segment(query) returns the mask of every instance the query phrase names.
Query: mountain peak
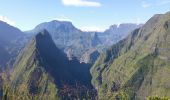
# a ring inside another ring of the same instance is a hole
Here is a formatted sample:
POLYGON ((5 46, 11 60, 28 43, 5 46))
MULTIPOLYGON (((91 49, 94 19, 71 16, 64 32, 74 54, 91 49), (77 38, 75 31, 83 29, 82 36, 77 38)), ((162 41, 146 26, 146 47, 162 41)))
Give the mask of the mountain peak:
POLYGON ((8 24, 8 23, 1 21, 0 22, 0 30, 1 28, 0 33, 1 37, 0 35, 0 40, 6 41, 4 40, 9 41, 10 41, 19 37, 20 36, 22 36, 24 34, 21 32, 22 31, 17 28, 8 24))
POLYGON ((49 48, 49 50, 57 49, 56 48, 56 47, 52 39, 52 38, 47 30, 44 29, 38 33, 35 37, 36 45, 36 47, 42 49, 40 50, 45 50, 42 48, 49 48))
POLYGON ((115 24, 113 25, 111 25, 109 29, 115 29, 119 26, 115 24))
POLYGON ((50 35, 49 32, 45 29, 43 29, 43 30, 39 32, 36 36, 36 39, 44 37, 46 38, 51 36, 50 35))
POLYGON ((63 21, 55 20, 51 20, 53 21, 49 21, 55 23, 60 23, 71 24, 72 26, 72 22, 68 21, 63 21))
MULTIPOLYGON (((73 22, 65 21, 51 20, 53 21, 47 22, 50 24, 56 27, 56 28, 60 27, 61 28, 65 28, 69 30, 76 29, 76 27, 71 23, 73 22)), ((78 29, 77 28, 77 30, 78 30, 78 29)))
POLYGON ((70 29, 70 32, 74 31, 78 31, 78 30, 72 23, 68 21, 63 21, 53 20, 51 21, 42 23, 38 25, 34 28, 35 29, 29 32, 33 33, 37 33, 43 30, 44 29, 45 29, 50 33, 54 34, 59 33, 65 31, 69 31, 70 29))
POLYGON ((58 49, 53 41, 51 36, 48 31, 44 29, 45 30, 43 30, 36 35, 34 41, 31 43, 35 44, 35 47, 32 47, 37 49, 40 56, 45 59, 50 62, 50 60, 56 60, 60 61, 61 59, 58 59, 57 60, 57 56, 61 56, 59 57, 64 58, 62 60, 65 60, 66 58, 64 53, 58 49), (49 50, 46 50, 47 49, 49 50))
MULTIPOLYGON (((61 21, 57 20, 53 20, 45 23, 41 23, 43 24, 47 24, 52 25, 56 27, 60 27, 62 25, 69 27, 71 27, 75 28, 73 24, 71 23, 73 22, 67 21, 61 21)), ((40 25, 41 25, 41 24, 40 24, 40 25)))

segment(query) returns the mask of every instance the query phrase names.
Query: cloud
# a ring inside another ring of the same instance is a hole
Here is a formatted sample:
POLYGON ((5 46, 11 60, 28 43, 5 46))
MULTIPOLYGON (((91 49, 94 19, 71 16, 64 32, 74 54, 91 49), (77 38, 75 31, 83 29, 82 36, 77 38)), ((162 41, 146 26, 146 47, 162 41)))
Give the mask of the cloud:
POLYGON ((67 21, 72 22, 72 20, 68 18, 54 18, 54 20, 63 21, 67 21))
POLYGON ((65 21, 73 22, 74 21, 67 16, 64 15, 60 15, 58 16, 52 20, 65 21))
POLYGON ((163 0, 156 5, 159 6, 166 5, 170 3, 170 0, 163 0))
POLYGON ((142 3, 142 7, 145 8, 152 7, 163 6, 169 4, 170 4, 170 0, 156 0, 154 1, 150 2, 152 1, 148 2, 150 1, 143 1, 142 3))
POLYGON ((81 7, 79 6, 88 7, 100 7, 101 5, 101 3, 92 1, 84 0, 62 0, 62 3, 67 6, 74 6, 81 7))
POLYGON ((13 26, 15 26, 16 25, 14 21, 11 20, 4 16, 0 15, 0 21, 6 22, 7 23, 13 26))
POLYGON ((150 4, 145 2, 144 3, 143 1, 142 6, 143 8, 147 8, 153 5, 150 4))

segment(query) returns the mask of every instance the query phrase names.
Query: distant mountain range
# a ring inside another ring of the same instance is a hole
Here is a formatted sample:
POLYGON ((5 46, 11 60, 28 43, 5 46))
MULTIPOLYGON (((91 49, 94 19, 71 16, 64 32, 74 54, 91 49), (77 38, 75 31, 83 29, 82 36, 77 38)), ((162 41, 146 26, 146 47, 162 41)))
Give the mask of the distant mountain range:
POLYGON ((140 27, 142 25, 130 24, 122 24, 118 27, 115 25, 111 26, 110 29, 109 29, 102 33, 96 32, 84 32, 80 30, 73 26, 71 22, 64 21, 60 21, 52 20, 54 21, 42 23, 36 26, 33 30, 25 32, 20 31, 20 30, 15 27, 11 26, 4 22, 0 22, 0 45, 1 49, 0 56, 0 66, 4 66, 8 63, 13 63, 16 57, 19 53, 20 51, 34 35, 44 29, 45 29, 49 32, 53 39, 57 47, 65 52, 70 60, 75 57, 81 62, 90 63, 94 63, 94 62, 97 58, 102 50, 108 47, 126 37, 129 32, 136 28, 140 27), (99 52, 98 53, 95 57, 91 57, 95 52, 99 52), (114 28, 112 27, 115 26, 114 28))
MULTIPOLYGON (((104 49, 119 41, 127 36, 130 32, 131 31, 137 28, 142 26, 142 23, 141 25, 133 24, 120 24, 120 26, 119 27, 115 25, 111 26, 109 29, 104 32, 84 32, 80 30, 73 26, 71 22, 63 21, 58 21, 54 20, 54 21, 42 23, 35 27, 33 30, 27 32, 30 33, 36 33, 44 29, 46 29, 51 35, 56 45, 65 52, 70 59, 75 56, 78 60, 82 60, 79 62, 84 62, 84 56, 88 56, 87 53, 94 53, 90 51, 92 51, 97 52, 93 50, 96 49, 98 53, 99 52, 103 49, 104 49)), ((85 61, 87 62, 85 63, 89 63, 89 61, 93 61, 97 59, 90 59, 85 61)), ((86 57, 86 58, 90 58, 91 57, 86 57)), ((88 55, 90 56, 90 54, 88 55)))
POLYGON ((140 25, 129 23, 124 23, 126 24, 115 25, 109 26, 111 27, 103 32, 101 32, 97 34, 98 36, 98 37, 104 46, 110 46, 118 42, 128 36, 131 31, 142 26, 144 24, 138 24, 140 25))

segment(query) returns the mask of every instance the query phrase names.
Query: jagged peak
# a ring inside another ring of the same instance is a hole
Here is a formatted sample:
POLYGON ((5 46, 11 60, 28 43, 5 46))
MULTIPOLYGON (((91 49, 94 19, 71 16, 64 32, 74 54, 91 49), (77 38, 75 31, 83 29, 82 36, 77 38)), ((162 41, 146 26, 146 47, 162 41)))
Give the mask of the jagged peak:
POLYGON ((115 29, 119 26, 115 24, 113 25, 112 25, 108 28, 111 29, 115 29))
POLYGON ((51 51, 49 54, 53 52, 54 53, 60 52, 60 51, 56 46, 49 32, 45 29, 42 30, 36 35, 34 39, 36 43, 36 48, 41 51, 43 51, 43 53, 48 53, 49 50, 50 52, 51 51), (45 51, 47 50, 43 50, 48 48, 48 51, 45 51))
POLYGON ((35 36, 37 39, 43 37, 47 37, 45 38, 49 37, 50 37, 50 36, 49 32, 45 29, 42 30, 35 36))
POLYGON ((114 24, 109 27, 109 29, 114 29, 127 26, 131 25, 134 26, 135 25, 136 26, 137 25, 142 26, 144 24, 131 23, 123 23, 119 24, 114 24))

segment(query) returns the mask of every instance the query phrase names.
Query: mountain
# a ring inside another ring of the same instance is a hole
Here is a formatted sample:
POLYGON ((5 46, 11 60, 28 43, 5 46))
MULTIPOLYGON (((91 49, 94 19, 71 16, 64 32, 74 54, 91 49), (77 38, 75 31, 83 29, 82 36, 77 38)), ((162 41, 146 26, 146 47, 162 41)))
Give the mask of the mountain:
POLYGON ((96 89, 97 89, 98 93, 100 99, 120 100, 124 99, 133 100, 143 100, 151 96, 162 96, 160 97, 166 96, 170 96, 170 58, 170 12, 164 14, 158 14, 152 17, 143 27, 136 29, 126 38, 122 40, 103 53, 101 55, 94 65, 91 70, 92 76, 92 82, 96 89))
POLYGON ((87 94, 84 94, 88 91, 93 88, 91 84, 90 65, 91 67, 91 65, 83 63, 79 63, 78 59, 69 60, 62 50, 58 49, 53 41, 51 36, 50 35, 47 30, 43 30, 37 34, 32 40, 29 44, 30 45, 26 46, 20 55, 15 63, 13 72, 11 76, 11 84, 8 90, 5 90, 9 97, 10 99, 10 95, 14 96, 14 99, 19 98, 29 99, 30 98, 36 98, 40 100, 45 99, 49 99, 51 100, 59 98, 65 99, 72 98, 88 98, 87 94), (17 94, 20 94, 20 97, 16 97, 17 94))
POLYGON ((118 42, 128 36, 129 33, 135 29, 140 27, 144 24, 138 24, 140 25, 129 23, 123 23, 119 25, 114 24, 116 25, 111 25, 110 28, 101 33, 99 31, 98 35, 97 33, 98 37, 104 46, 110 46, 118 42))
POLYGON ((20 50, 26 42, 25 37, 25 36, 22 31, 21 31, 15 27, 11 26, 8 24, 4 22, 0 21, 0 66, 3 66, 4 67, 7 63, 8 62, 11 60, 13 60, 18 54, 20 50))
POLYGON ((99 57, 100 53, 97 49, 91 49, 87 51, 86 50, 86 54, 85 52, 80 59, 80 62, 84 63, 82 62, 86 63, 90 63, 93 64, 97 59, 99 57))
MULTIPOLYGON (((80 30, 73 26, 71 22, 63 21, 62 21, 52 20, 54 21, 42 23, 37 26, 31 31, 29 32, 34 33, 36 33, 42 30, 42 29, 46 29, 51 35, 54 41, 58 48, 64 50, 68 57, 70 57, 71 60, 73 56, 74 57, 77 57, 79 60, 81 56, 87 50, 94 47, 94 44, 96 45, 95 46, 99 44, 99 41, 95 40, 93 44, 93 37, 90 33, 86 32, 84 32, 80 30)), ((94 38, 96 38, 95 36, 94 38)))
POLYGON ((18 38, 24 34, 18 29, 12 26, 11 26, 8 24, 2 21, 0 21, 0 37, 1 35, 0 39, 1 41, 6 42, 13 41, 17 39, 18 38))
MULTIPOLYGON (((32 30, 27 33, 36 33, 42 30, 42 29, 46 29, 51 35, 54 41, 58 48, 64 51, 67 55, 69 59, 71 59, 75 57, 81 62, 86 60, 81 60, 84 58, 90 58, 90 56, 91 54, 86 55, 88 54, 86 53, 92 53, 88 51, 93 51, 94 49, 98 50, 95 52, 100 52, 101 50, 106 48, 119 41, 126 36, 129 32, 138 27, 142 25, 130 24, 122 24, 114 30, 111 26, 111 28, 102 33, 98 32, 84 32, 80 30, 73 26, 72 22, 62 21, 52 20, 54 21, 42 23, 38 25, 32 30), (87 57, 81 56, 83 55, 89 56, 87 57)), ((87 60, 86 61, 91 61, 89 60, 91 59, 87 60)), ((93 59, 93 61, 95 60, 97 59, 93 59)), ((85 63, 89 63, 91 62, 87 62, 85 63)), ((92 61, 91 63, 93 63, 92 61)))

